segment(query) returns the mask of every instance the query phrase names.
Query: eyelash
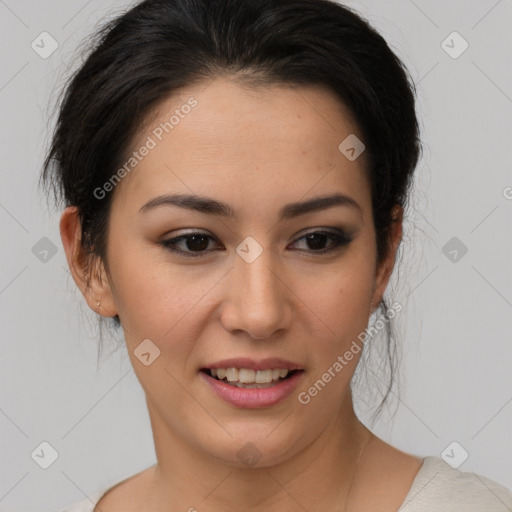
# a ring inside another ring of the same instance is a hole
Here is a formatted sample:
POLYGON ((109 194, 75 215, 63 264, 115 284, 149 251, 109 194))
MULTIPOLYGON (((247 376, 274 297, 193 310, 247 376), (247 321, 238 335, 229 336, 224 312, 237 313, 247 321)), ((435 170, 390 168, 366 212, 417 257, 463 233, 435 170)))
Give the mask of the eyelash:
MULTIPOLYGON (((330 238, 334 241, 334 246, 327 249, 306 251, 315 256, 320 256, 331 252, 342 247, 346 246, 354 239, 341 231, 336 232, 330 231, 320 230, 310 232, 297 239, 294 244, 310 235, 316 235, 318 234, 326 236, 330 238)), ((215 241, 215 238, 204 233, 198 232, 192 232, 187 234, 167 240, 164 240, 158 243, 166 249, 185 257, 200 257, 210 252, 206 250, 193 252, 184 250, 174 248, 179 242, 188 240, 195 236, 202 236, 215 241)))

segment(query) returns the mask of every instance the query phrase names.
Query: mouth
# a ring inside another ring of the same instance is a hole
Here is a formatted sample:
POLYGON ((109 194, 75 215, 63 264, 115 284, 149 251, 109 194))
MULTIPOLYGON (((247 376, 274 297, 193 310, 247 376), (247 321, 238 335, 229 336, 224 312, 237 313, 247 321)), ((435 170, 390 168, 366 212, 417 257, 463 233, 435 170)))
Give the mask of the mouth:
POLYGON ((234 407, 247 409, 268 408, 286 400, 296 389, 304 378, 305 369, 298 364, 278 357, 270 357, 259 361, 246 357, 226 359, 206 364, 200 369, 199 373, 212 392, 219 398, 234 407))
POLYGON ((227 368, 204 368, 200 370, 213 379, 234 387, 248 389, 261 389, 273 387, 291 378, 296 374, 304 371, 301 369, 271 368, 260 370, 256 370, 249 368, 237 368, 229 367, 227 368))

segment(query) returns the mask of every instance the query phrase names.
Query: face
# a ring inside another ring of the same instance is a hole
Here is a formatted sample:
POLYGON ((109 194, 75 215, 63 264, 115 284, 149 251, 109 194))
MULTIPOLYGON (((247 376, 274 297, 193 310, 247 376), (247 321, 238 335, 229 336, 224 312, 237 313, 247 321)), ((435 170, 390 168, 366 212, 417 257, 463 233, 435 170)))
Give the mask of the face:
POLYGON ((260 465, 274 464, 289 458, 350 417, 349 385, 359 357, 358 353, 318 391, 307 392, 336 362, 366 328, 372 305, 379 302, 389 276, 376 263, 376 248, 369 184, 364 174, 364 154, 351 162, 337 148, 350 133, 363 138, 351 115, 330 92, 319 88, 269 86, 255 91, 223 78, 187 89, 158 106, 132 147, 138 161, 115 187, 107 240, 108 282, 94 292, 102 302, 103 313, 120 317, 133 367, 146 395, 153 428, 159 434, 156 445, 166 437, 229 464, 241 465, 244 452, 254 450, 263 457, 260 465), (181 206, 168 197, 181 195, 181 206), (231 385, 217 379, 235 379, 231 385))

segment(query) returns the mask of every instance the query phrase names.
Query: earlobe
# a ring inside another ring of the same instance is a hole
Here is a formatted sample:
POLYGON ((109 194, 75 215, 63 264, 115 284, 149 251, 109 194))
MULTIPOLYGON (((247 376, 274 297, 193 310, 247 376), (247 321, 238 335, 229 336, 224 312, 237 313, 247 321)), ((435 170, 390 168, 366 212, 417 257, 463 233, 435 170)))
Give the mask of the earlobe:
POLYGON ((77 206, 69 206, 63 211, 59 225, 61 238, 70 271, 75 282, 91 309, 100 315, 110 317, 117 314, 110 284, 102 263, 99 257, 88 252, 82 245, 82 233, 77 206))

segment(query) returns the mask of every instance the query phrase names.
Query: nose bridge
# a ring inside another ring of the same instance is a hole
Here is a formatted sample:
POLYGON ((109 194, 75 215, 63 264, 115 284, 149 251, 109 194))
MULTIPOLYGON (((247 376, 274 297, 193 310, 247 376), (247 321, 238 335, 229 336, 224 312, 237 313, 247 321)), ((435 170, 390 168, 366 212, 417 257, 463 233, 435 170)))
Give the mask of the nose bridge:
POLYGON ((286 302, 283 292, 283 284, 276 270, 274 258, 269 250, 263 250, 254 260, 237 255, 232 275, 229 327, 233 329, 241 329, 247 331, 254 337, 261 338, 270 337, 274 331, 280 328, 284 318, 283 310, 286 302))
POLYGON ((254 300, 264 299, 261 302, 270 304, 275 299, 275 295, 279 293, 278 286, 278 279, 275 272, 272 268, 270 257, 264 257, 263 254, 254 261, 250 263, 243 261, 237 262, 237 275, 241 283, 241 288, 244 292, 245 297, 254 300))
POLYGON ((270 250, 265 249, 252 261, 240 257, 236 263, 236 271, 238 279, 240 279, 242 285, 242 289, 247 298, 269 304, 276 299, 275 295, 279 293, 278 281, 275 271, 272 267, 275 262, 270 250))

